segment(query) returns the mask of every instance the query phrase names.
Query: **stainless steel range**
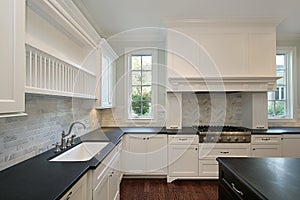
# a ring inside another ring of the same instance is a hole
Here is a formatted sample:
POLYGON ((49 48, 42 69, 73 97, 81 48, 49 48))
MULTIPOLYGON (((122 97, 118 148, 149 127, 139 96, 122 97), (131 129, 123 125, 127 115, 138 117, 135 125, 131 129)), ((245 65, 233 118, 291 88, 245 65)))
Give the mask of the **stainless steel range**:
POLYGON ((251 141, 251 130, 247 128, 243 127, 227 126, 199 126, 195 128, 197 128, 199 136, 199 142, 202 143, 250 143, 251 141))

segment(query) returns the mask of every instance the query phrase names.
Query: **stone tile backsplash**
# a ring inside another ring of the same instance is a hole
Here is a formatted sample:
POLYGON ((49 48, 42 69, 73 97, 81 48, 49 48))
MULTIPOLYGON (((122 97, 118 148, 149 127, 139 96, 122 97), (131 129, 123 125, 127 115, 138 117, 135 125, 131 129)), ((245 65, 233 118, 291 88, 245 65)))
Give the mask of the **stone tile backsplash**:
POLYGON ((187 93, 183 93, 182 100, 182 122, 183 126, 202 125, 215 125, 213 124, 222 125, 228 125, 241 126, 242 103, 241 94, 239 93, 187 93))
POLYGON ((100 127, 99 121, 101 113, 93 108, 95 101, 91 100, 74 98, 44 95, 26 94, 26 112, 28 116, 5 118, 0 118, 0 171, 15 164, 53 148, 52 144, 60 141, 60 135, 63 130, 68 131, 69 125, 74 121, 80 121, 87 125, 87 129, 85 129, 81 126, 74 126, 74 133, 78 136, 100 127))

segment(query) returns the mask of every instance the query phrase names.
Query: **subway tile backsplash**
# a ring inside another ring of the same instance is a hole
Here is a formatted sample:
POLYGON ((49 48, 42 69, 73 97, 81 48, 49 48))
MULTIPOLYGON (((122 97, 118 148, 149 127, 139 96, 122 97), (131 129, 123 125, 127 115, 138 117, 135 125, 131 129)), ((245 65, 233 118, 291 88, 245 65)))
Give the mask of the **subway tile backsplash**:
POLYGON ((101 113, 94 109, 94 100, 81 99, 75 98, 55 96, 31 94, 26 94, 26 112, 28 116, 5 118, 0 118, 0 170, 4 169, 15 164, 53 148, 52 144, 60 141, 60 135, 63 130, 68 131, 69 125, 74 121, 80 121, 87 125, 87 129, 83 130, 82 126, 74 126, 73 132, 78 136, 100 127, 99 121, 101 113))

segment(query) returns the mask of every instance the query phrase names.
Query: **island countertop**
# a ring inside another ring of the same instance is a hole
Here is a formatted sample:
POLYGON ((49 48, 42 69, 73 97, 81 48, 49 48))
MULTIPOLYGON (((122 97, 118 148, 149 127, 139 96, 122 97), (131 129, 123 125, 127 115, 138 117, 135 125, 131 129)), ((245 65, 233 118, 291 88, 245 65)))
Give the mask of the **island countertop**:
POLYGON ((281 199, 290 200, 299 199, 300 195, 300 175, 299 171, 300 167, 300 158, 217 158, 217 161, 224 167, 228 170, 241 182, 248 186, 250 190, 263 197, 266 199, 275 200, 283 200, 281 199))

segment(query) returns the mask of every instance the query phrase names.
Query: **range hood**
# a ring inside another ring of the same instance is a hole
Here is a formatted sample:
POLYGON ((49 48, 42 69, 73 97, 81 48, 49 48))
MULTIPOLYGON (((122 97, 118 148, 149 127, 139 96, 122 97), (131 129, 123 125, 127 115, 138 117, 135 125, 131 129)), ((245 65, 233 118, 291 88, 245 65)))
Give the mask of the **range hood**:
POLYGON ((262 92, 271 91, 276 89, 276 80, 280 78, 276 76, 276 26, 279 20, 268 18, 253 18, 247 19, 243 18, 204 20, 200 19, 188 20, 181 20, 169 23, 167 42, 168 56, 168 90, 178 92, 192 91, 196 92, 215 91, 231 91, 262 92))

